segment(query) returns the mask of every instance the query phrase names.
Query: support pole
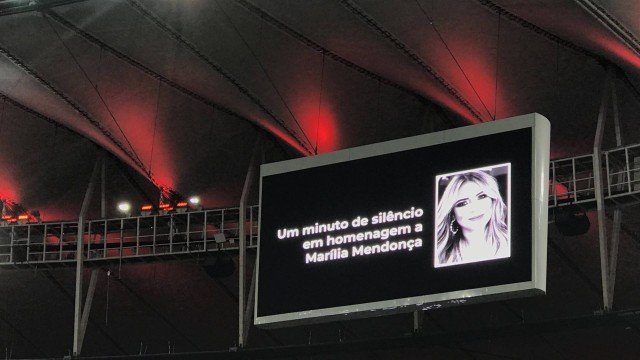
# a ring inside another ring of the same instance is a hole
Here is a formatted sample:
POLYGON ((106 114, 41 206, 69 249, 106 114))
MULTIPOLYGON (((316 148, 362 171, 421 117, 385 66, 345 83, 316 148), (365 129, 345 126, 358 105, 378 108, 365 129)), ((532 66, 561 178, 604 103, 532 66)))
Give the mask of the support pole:
MULTIPOLYGON (((620 229, 622 214, 620 209, 614 209, 613 232, 611 242, 611 249, 609 249, 606 227, 606 219, 603 189, 604 184, 602 176, 602 166, 601 162, 602 150, 602 143, 607 113, 607 109, 610 95, 612 103, 616 140, 617 147, 622 145, 622 135, 619 122, 618 113, 617 100, 614 81, 611 68, 607 72, 599 113, 593 150, 593 163, 594 187, 597 206, 598 226, 600 253, 601 275, 603 298, 603 311, 608 313, 612 309, 615 278, 620 229)), ((611 178, 606 181, 610 182, 611 178)))
MULTIPOLYGON (((608 298, 612 307, 613 302, 615 287, 617 264, 619 242, 622 217, 622 211, 619 207, 614 210, 611 244, 609 258, 608 285, 608 298)), ((616 146, 619 147, 623 145, 623 138, 620 124, 616 90, 615 83, 612 83, 611 88, 611 98, 616 139, 616 146)), ((620 176, 620 183, 622 183, 623 173, 620 176)), ((627 167, 629 166, 628 161, 624 163, 627 167)))
POLYGON ((101 217, 102 219, 106 219, 106 156, 103 155, 102 159, 101 180, 101 217))
POLYGON ((238 317, 238 347, 244 347, 245 341, 245 281, 246 239, 246 230, 245 226, 246 218, 246 213, 248 197, 254 177, 255 169, 258 164, 258 154, 260 150, 260 135, 259 135, 254 146, 254 150, 249 164, 240 201, 239 212, 239 273, 238 317))
POLYGON ((415 310, 413 313, 413 331, 414 333, 421 332, 423 327, 424 317, 424 311, 422 310, 415 310))
POLYGON ((249 332, 249 328, 253 314, 253 310, 255 294, 256 279, 257 263, 257 257, 254 264, 253 273, 249 290, 247 301, 246 309, 244 319, 244 333, 243 344, 247 343, 249 332))
POLYGON ((77 243, 76 254, 76 280, 75 299, 74 322, 73 356, 75 357, 79 356, 82 343, 81 328, 82 301, 83 273, 83 265, 84 219, 90 202, 99 168, 100 158, 98 158, 95 163, 90 180, 87 188, 85 194, 78 220, 78 230, 76 242, 77 243))
POLYGON ((78 354, 80 354, 82 349, 83 341, 89 319, 89 315, 91 308, 96 286, 97 281, 98 269, 92 269, 91 276, 86 298, 85 300, 85 304, 82 310, 82 316, 80 326, 80 332, 78 350, 78 354))

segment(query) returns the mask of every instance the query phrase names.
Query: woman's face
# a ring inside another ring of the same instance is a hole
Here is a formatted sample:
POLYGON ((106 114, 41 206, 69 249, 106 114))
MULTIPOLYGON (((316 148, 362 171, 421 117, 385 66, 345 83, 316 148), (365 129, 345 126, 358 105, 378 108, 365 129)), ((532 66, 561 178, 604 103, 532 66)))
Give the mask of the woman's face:
POLYGON ((465 182, 460 188, 459 193, 453 208, 456 221, 463 230, 477 230, 484 229, 491 217, 492 200, 479 185, 474 182, 465 182))

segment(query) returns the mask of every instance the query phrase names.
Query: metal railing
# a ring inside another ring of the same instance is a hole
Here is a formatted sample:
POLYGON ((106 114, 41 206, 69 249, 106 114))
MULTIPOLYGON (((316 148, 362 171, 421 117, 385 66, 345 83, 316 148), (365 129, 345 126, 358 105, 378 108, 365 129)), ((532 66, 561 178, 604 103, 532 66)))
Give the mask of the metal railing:
MULTIPOLYGON (((172 257, 212 251, 237 249, 239 245, 239 208, 227 208, 179 213, 86 221, 81 239, 83 244, 82 250, 85 261, 103 261, 126 260, 145 257, 172 257)), ((75 263, 78 237, 78 222, 64 221, 33 224, 17 224, 0 227, 0 265, 26 265, 75 263)), ((246 222, 246 239, 248 247, 256 247, 258 230, 258 206, 247 207, 246 222)))
MULTIPOLYGON (((89 261, 114 261, 150 257, 165 258, 226 249, 237 249, 239 245, 239 207, 179 213, 86 221, 82 238, 84 260, 89 261)), ((34 224, 20 224, 0 226, 0 266, 8 265, 73 264, 76 258, 78 222, 66 221, 34 224)), ((549 208, 572 204, 595 205, 595 192, 592 154, 550 161, 549 208)), ((604 196, 606 200, 620 204, 640 203, 640 143, 602 152, 604 196)), ((257 247, 259 207, 255 205, 247 208, 246 223, 247 234, 246 239, 248 247, 257 247)))
MULTIPOLYGON (((593 169, 593 155, 583 155, 574 157, 550 161, 550 174, 549 207, 561 206, 571 204, 580 204, 589 205, 596 202, 593 169)), ((640 143, 601 152, 601 162, 604 166, 603 170, 603 179, 604 199, 618 204, 640 203, 640 143)))

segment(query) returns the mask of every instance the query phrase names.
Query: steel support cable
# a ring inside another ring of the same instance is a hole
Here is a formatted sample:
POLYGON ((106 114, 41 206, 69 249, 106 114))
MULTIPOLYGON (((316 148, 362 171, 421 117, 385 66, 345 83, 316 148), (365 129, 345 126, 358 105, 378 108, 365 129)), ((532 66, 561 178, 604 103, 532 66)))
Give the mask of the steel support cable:
MULTIPOLYGON (((131 150, 132 153, 140 164, 144 164, 140 158, 135 151, 135 150, 119 123, 103 97, 100 93, 97 86, 93 82, 90 78, 73 53, 64 41, 49 19, 49 17, 45 16, 47 22, 56 35, 56 36, 67 52, 71 57, 76 65, 80 70, 83 75, 92 87, 120 132, 131 150)), ((147 175, 151 176, 151 171, 149 170, 147 175)))
POLYGON ((585 55, 594 59, 599 62, 606 62, 606 60, 600 56, 586 49, 545 30, 534 24, 523 19, 511 12, 489 0, 475 0, 481 5, 493 12, 504 17, 509 20, 544 37, 553 42, 555 42, 573 50, 578 53, 585 55))
MULTIPOLYGON (((246 47, 257 62, 259 67, 266 77, 269 82, 271 86, 275 91, 279 98, 298 127, 301 131, 307 143, 312 144, 306 133, 304 131, 301 125, 294 114, 281 93, 276 86, 275 83, 262 63, 257 55, 246 40, 242 35, 238 28, 236 27, 231 18, 225 11, 218 1, 214 2, 221 11, 223 15, 241 40, 246 47)), ((317 153, 317 147, 316 149, 316 155, 317 153)))
MULTIPOLYGON (((278 124, 290 135, 310 154, 314 152, 308 147, 312 144, 305 144, 299 137, 285 122, 280 119, 260 101, 260 99, 244 86, 228 72, 219 65, 214 62, 202 52, 194 45, 176 31, 166 24, 158 17, 145 8, 135 0, 127 0, 130 5, 146 18, 152 22, 163 31, 176 41, 187 48, 200 59, 238 89, 244 95, 267 115, 278 124)), ((304 135, 304 131, 301 127, 300 129, 304 135)))
POLYGON ((625 72, 617 65, 607 59, 571 42, 543 29, 536 25, 512 13, 489 0, 475 0, 481 5, 493 12, 506 18, 512 22, 525 28, 551 41, 561 45, 580 54, 593 59, 599 64, 604 67, 613 66, 623 82, 631 91, 634 95, 637 101, 640 102, 640 92, 628 78, 625 72))
MULTIPOLYGON (((312 49, 353 70, 388 86, 395 88, 408 94, 423 102, 429 102, 423 96, 414 91, 360 66, 344 58, 305 36, 277 19, 265 11, 246 0, 233 0, 239 5, 243 7, 248 11, 279 30, 312 49)), ((453 127, 453 122, 447 118, 447 122, 453 127)))
MULTIPOLYGON (((0 98, 17 108, 31 115, 48 122, 56 127, 56 133, 58 128, 61 128, 73 134, 83 137, 82 135, 55 119, 46 116, 32 109, 12 98, 1 92, 0 93, 0 98)), ((116 161, 116 162, 125 176, 136 190, 149 202, 153 202, 149 196, 144 191, 141 187, 135 180, 131 174, 129 174, 128 169, 121 161, 116 161)), ((103 148, 93 140, 87 139, 97 147, 103 148)))
POLYGON ((457 66, 472 89, 474 93, 486 111, 489 115, 489 117, 495 120, 495 115, 490 112, 487 106, 482 99, 471 81, 459 62, 446 42, 444 38, 440 32, 437 28, 432 18, 429 16, 420 3, 419 0, 415 0, 416 5, 417 5, 429 23, 451 57, 456 65, 457 66))
POLYGON ((244 121, 264 131, 271 133, 262 126, 226 107, 218 104, 193 91, 186 88, 158 73, 146 66, 102 41, 89 33, 79 28, 63 17, 52 11, 47 11, 46 14, 52 19, 71 30, 89 42, 107 51, 117 58, 136 68, 152 78, 166 84, 185 95, 206 105, 216 110, 219 110, 231 116, 244 121))
POLYGON ((368 26, 388 40, 406 56, 411 59, 425 71, 429 74, 453 96, 461 104, 470 111, 474 118, 478 119, 479 121, 484 122, 485 120, 475 108, 464 98, 462 94, 449 83, 431 67, 416 53, 389 31, 385 29, 374 19, 365 12, 365 11, 349 0, 339 0, 339 3, 361 19, 368 26))
MULTIPOLYGON (((63 124, 59 121, 52 118, 46 116, 32 109, 12 98, 5 94, 0 91, 0 99, 2 99, 13 106, 29 114, 47 122, 57 127, 62 128, 74 134, 81 136, 79 133, 63 124)), ((90 140, 94 144, 96 143, 90 140)))
MULTIPOLYGON (((122 151, 146 174, 148 174, 146 167, 142 163, 137 160, 131 151, 124 147, 122 143, 114 136, 98 121, 92 117, 69 97, 59 90, 46 80, 34 70, 27 66, 24 62, 14 55, 1 45, 0 46, 0 54, 2 54, 6 57, 13 63, 39 82, 43 85, 50 91, 72 108, 113 143, 116 147, 122 151)), ((150 177, 151 182, 156 183, 154 179, 150 177)))

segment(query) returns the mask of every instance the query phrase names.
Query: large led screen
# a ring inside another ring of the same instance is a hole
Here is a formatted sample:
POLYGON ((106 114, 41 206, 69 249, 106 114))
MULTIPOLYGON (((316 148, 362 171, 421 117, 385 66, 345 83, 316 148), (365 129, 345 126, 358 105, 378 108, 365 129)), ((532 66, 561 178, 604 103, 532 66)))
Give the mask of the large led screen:
POLYGON ((323 155, 263 165, 261 169, 260 214, 257 284, 254 321, 256 325, 280 325, 408 311, 545 292, 546 283, 546 248, 548 172, 550 127, 548 121, 538 113, 503 120, 349 149, 323 155))

